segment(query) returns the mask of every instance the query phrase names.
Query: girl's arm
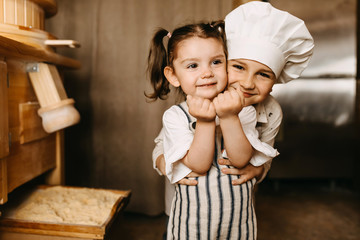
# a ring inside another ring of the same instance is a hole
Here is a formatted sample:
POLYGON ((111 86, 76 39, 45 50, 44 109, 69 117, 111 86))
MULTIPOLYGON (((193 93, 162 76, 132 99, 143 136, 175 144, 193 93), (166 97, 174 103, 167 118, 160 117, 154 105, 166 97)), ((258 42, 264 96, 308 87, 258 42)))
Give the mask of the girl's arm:
POLYGON ((233 166, 241 168, 247 165, 253 153, 253 149, 245 134, 243 130, 242 125, 238 116, 243 107, 243 100, 240 94, 234 89, 230 87, 230 89, 219 95, 214 99, 214 103, 217 115, 219 116, 221 130, 223 135, 226 152, 233 166))
POLYGON ((215 127, 216 129, 215 118, 216 114, 214 105, 210 100, 197 97, 188 96, 187 101, 189 108, 189 113, 197 119, 195 132, 193 141, 186 155, 182 160, 185 166, 186 166, 196 173, 203 174, 207 172, 210 168, 213 160, 215 145, 215 127))
MULTIPOLYGON (((163 128, 157 137, 156 136, 155 143, 156 144, 152 154, 153 162, 153 166, 156 171, 161 175, 166 175, 165 165, 165 161, 163 151, 163 128)), ((192 172, 188 174, 188 175, 177 182, 179 184, 193 186, 197 185, 197 180, 193 179, 188 179, 200 176, 202 176, 194 172, 192 172)))
POLYGON ((164 113, 163 118, 164 138, 163 142, 165 162, 165 171, 167 176, 171 183, 175 183, 188 175, 192 171, 199 173, 199 174, 206 173, 212 164, 215 144, 215 109, 212 103, 208 100, 199 100, 196 98, 189 97, 188 106, 187 105, 183 106, 185 111, 189 107, 190 114, 198 118, 197 124, 195 132, 189 127, 189 120, 181 108, 177 106, 173 106, 164 113))

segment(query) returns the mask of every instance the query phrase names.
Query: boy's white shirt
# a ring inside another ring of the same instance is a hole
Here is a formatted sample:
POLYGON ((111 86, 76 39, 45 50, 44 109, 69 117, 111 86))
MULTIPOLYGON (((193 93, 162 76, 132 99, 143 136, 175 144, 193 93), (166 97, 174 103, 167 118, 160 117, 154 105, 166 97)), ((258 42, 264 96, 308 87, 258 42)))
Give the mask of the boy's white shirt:
MULTIPOLYGON (((180 161, 187 153, 192 143, 194 136, 194 130, 191 126, 191 123, 197 121, 191 115, 186 115, 182 109, 178 106, 174 105, 164 112, 163 121, 164 135, 163 142, 165 162, 165 167, 166 175, 169 179, 171 183, 175 183, 188 175, 192 170, 186 166, 180 161), (190 125, 189 123, 188 116, 190 117, 190 125)), ((256 151, 250 161, 251 164, 255 166, 259 166, 270 160, 279 154, 276 149, 266 143, 260 142, 258 130, 256 130, 257 116, 255 108, 253 106, 249 106, 243 108, 239 114, 239 118, 242 125, 242 128, 247 138, 252 146, 256 151)), ((185 101, 179 105, 188 113, 188 107, 185 101)), ((223 151, 222 156, 223 158, 227 158, 226 151, 223 151)), ((216 117, 216 125, 219 125, 219 121, 216 117)))
MULTIPOLYGON (((255 107, 257 115, 256 117, 259 124, 255 127, 259 133, 259 137, 261 141, 273 146, 275 141, 275 138, 279 130, 283 115, 281 108, 278 102, 270 95, 264 102, 258 103, 255 107)), ((154 140, 156 144, 152 154, 153 162, 153 166, 156 171, 161 175, 163 175, 156 166, 156 160, 159 156, 163 154, 163 145, 164 129, 162 129, 156 139, 154 140)), ((174 192, 174 186, 166 177, 165 184, 165 214, 169 215, 171 204, 174 192)), ((264 170, 263 174, 258 183, 262 181, 265 177, 271 166, 271 159, 264 164, 264 170)))

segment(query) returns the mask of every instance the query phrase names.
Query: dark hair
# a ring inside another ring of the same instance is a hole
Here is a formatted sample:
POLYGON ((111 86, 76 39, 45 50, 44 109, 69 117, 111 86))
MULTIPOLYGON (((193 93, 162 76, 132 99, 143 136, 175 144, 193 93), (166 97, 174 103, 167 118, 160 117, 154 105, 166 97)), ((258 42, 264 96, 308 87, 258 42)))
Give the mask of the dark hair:
POLYGON ((191 37, 212 38, 219 40, 223 45, 227 60, 227 51, 224 24, 224 20, 208 23, 199 23, 186 25, 175 29, 171 34, 166 30, 161 28, 156 32, 152 40, 148 57, 148 69, 147 69, 154 92, 150 94, 145 94, 146 97, 154 100, 161 99, 165 99, 167 95, 170 91, 169 84, 164 74, 164 68, 168 66, 172 67, 173 62, 176 57, 177 46, 182 41, 191 37), (164 47, 163 38, 166 36, 170 37, 167 43, 167 48, 164 47))

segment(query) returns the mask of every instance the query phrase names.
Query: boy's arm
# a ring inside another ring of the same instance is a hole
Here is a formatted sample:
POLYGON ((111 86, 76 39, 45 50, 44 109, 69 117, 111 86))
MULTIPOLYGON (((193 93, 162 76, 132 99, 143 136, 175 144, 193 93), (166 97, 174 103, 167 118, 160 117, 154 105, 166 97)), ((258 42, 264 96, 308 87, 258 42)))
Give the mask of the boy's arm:
MULTIPOLYGON (((271 146, 274 146, 275 138, 279 131, 283 116, 282 112, 281 107, 273 97, 269 96, 264 102, 261 106, 261 108, 256 110, 259 112, 265 111, 265 113, 268 117, 266 122, 260 125, 261 126, 257 129, 260 134, 260 140, 265 143, 271 146), (270 114, 266 113, 272 113, 270 114)), ((233 183, 235 185, 239 185, 255 177, 256 177, 258 183, 262 181, 265 177, 270 169, 272 160, 269 160, 262 165, 257 167, 249 163, 246 167, 240 169, 236 168, 223 168, 222 171, 225 174, 240 175, 240 178, 234 180, 233 183)), ((226 159, 219 159, 219 164, 223 165, 227 165, 232 164, 226 159)))
POLYGON ((224 143, 227 155, 230 160, 232 165, 238 168, 241 168, 247 165, 253 153, 253 149, 245 134, 243 130, 242 125, 238 116, 243 107, 243 99, 235 89, 231 88, 230 89, 219 95, 214 99, 214 103, 216 110, 216 112, 219 117, 222 134, 224 139, 224 143))
POLYGON ((226 151, 228 157, 234 167, 241 168, 247 165, 253 153, 253 149, 244 132, 240 121, 237 115, 232 117, 220 118, 220 126, 223 134, 224 144, 226 151))

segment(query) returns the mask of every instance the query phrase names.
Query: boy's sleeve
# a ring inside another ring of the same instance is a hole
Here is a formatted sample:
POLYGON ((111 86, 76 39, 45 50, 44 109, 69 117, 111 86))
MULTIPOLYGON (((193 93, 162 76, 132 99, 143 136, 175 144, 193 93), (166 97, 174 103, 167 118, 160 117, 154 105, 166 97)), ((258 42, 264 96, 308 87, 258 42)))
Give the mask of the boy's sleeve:
POLYGON ((254 154, 250 161, 253 166, 260 166, 273 158, 279 154, 277 150, 267 143, 259 139, 259 134, 256 128, 257 119, 256 118, 256 109, 252 106, 248 106, 241 111, 239 115, 240 119, 244 132, 250 143, 255 150, 254 154))
MULTIPOLYGON (((268 122, 265 127, 261 127, 261 133, 260 140, 270 145, 270 146, 274 146, 275 141, 275 137, 276 137, 279 131, 281 123, 283 118, 283 114, 281 108, 281 106, 270 96, 268 100, 271 103, 269 108, 271 113, 271 117, 268 118, 268 122)), ((266 176, 271 167, 272 161, 272 159, 271 159, 264 164, 264 169, 263 173, 261 177, 258 181, 259 184, 266 176)))

